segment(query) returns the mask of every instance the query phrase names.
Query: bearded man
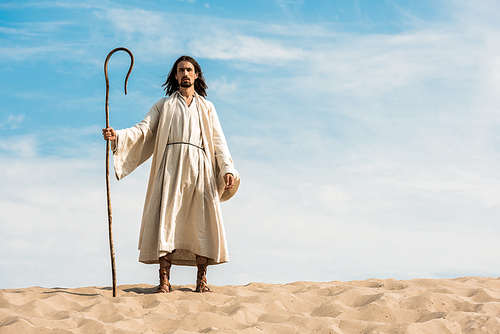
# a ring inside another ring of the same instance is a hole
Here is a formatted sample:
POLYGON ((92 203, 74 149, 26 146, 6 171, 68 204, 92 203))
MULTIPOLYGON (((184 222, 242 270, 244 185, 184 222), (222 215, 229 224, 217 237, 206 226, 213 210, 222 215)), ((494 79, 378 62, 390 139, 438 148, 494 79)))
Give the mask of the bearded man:
POLYGON ((207 266, 227 262, 228 258, 227 246, 221 211, 220 202, 227 200, 233 196, 239 185, 239 176, 235 168, 215 109, 212 103, 205 99, 207 86, 200 66, 191 56, 181 56, 174 64, 164 85, 167 97, 159 100, 150 110, 141 122, 130 128, 116 131, 112 127, 103 129, 104 140, 110 140, 113 152, 115 173, 119 181, 152 156, 152 161, 141 226, 139 241, 139 261, 146 264, 159 263, 160 269, 160 283, 156 292, 163 293, 171 292, 170 277, 170 269, 172 264, 198 267, 196 286, 196 292, 210 292, 206 278, 207 266))

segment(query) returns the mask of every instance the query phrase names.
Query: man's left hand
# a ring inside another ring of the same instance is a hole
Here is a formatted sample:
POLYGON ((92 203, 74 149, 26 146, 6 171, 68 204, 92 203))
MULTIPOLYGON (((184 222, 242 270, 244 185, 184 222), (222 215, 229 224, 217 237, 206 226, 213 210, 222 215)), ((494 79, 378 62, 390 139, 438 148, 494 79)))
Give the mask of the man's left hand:
POLYGON ((224 189, 225 190, 231 189, 233 187, 234 183, 234 178, 233 174, 229 173, 227 173, 224 175, 224 179, 226 186, 224 189))

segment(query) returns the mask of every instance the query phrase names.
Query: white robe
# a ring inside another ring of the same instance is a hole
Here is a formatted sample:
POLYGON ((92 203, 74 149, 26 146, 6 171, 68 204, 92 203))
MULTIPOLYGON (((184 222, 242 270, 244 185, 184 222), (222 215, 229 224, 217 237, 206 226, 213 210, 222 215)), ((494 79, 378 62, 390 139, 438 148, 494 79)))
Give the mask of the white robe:
POLYGON ((117 137, 113 148, 115 172, 118 180, 125 177, 152 155, 153 157, 144 208, 139 241, 139 261, 145 263, 158 263, 158 258, 175 249, 173 264, 184 265, 196 265, 195 254, 208 257, 210 265, 228 262, 227 246, 220 205, 220 201, 224 201, 233 196, 239 185, 239 175, 235 169, 213 104, 196 94, 190 107, 178 91, 167 98, 163 98, 155 104, 141 122, 130 128, 116 131, 117 137), (229 191, 224 191, 223 176, 227 173, 232 173, 235 177, 235 186, 229 191))

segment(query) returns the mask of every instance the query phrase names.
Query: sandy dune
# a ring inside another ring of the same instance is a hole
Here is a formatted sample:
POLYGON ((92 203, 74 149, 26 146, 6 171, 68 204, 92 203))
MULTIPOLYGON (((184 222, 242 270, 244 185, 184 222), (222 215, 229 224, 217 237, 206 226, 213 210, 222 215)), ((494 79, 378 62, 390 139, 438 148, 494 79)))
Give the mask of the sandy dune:
POLYGON ((194 286, 174 286, 174 292, 167 294, 152 294, 155 287, 148 285, 119 286, 118 297, 113 298, 110 288, 91 287, 70 289, 58 288, 51 289, 35 287, 31 288, 0 290, 0 333, 185 333, 190 332, 217 333, 350 333, 500 333, 500 279, 471 277, 454 279, 370 280, 346 282, 337 281, 324 283, 310 282, 298 282, 287 284, 252 283, 245 286, 212 286, 213 293, 201 294, 193 292, 194 286))

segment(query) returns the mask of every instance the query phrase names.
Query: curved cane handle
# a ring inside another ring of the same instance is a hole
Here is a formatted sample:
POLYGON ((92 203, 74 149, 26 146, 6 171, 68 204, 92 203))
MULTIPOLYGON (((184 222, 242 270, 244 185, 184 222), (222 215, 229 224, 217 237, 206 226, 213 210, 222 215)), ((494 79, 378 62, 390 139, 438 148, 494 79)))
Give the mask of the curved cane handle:
POLYGON ((132 52, 128 49, 124 47, 119 47, 114 49, 108 54, 104 64, 104 69, 106 85, 106 103, 105 107, 106 117, 106 128, 110 127, 109 126, 109 90, 108 67, 108 62, 111 57, 115 52, 120 51, 124 51, 128 53, 131 59, 131 61, 130 66, 125 79, 124 90, 126 96, 127 94, 127 85, 128 79, 131 73, 134 63, 134 58, 132 52))

